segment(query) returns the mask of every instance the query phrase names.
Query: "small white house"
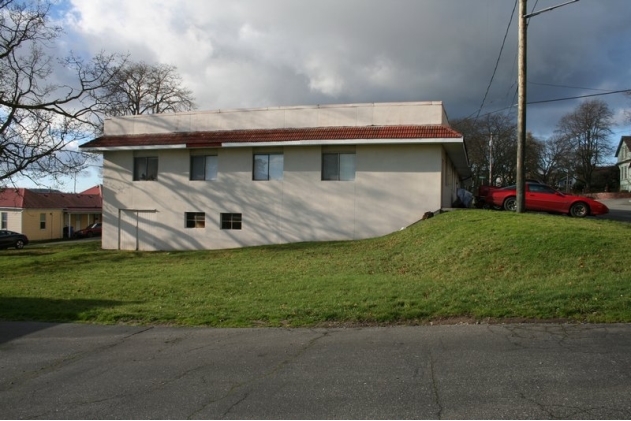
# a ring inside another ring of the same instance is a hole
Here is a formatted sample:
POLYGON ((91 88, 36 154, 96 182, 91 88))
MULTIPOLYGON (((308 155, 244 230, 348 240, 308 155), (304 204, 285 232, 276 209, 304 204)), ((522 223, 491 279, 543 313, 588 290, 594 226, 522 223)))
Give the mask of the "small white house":
POLYGON ((469 176, 468 159, 462 135, 450 128, 441 102, 411 102, 244 109, 119 117, 105 121, 104 135, 82 146, 85 150, 103 153, 103 249, 147 250, 217 249, 293 242, 360 239, 388 234, 418 221, 424 213, 451 206, 457 190, 469 176))
POLYGON ((622 136, 616 152, 617 164, 620 171, 620 191, 631 191, 631 136, 622 136))

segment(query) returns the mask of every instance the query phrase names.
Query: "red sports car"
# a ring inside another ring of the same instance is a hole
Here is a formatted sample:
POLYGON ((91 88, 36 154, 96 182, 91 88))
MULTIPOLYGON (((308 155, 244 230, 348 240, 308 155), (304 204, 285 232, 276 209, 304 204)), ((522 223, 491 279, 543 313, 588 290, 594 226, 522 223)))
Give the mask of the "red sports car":
MULTIPOLYGON (((609 212, 607 206, 597 201, 587 197, 571 195, 562 193, 547 185, 536 183, 525 183, 525 206, 526 210, 569 214, 574 217, 584 217, 590 215, 601 215, 609 212)), ((507 210, 516 211, 516 186, 510 186, 489 191, 485 199, 487 203, 507 210)))

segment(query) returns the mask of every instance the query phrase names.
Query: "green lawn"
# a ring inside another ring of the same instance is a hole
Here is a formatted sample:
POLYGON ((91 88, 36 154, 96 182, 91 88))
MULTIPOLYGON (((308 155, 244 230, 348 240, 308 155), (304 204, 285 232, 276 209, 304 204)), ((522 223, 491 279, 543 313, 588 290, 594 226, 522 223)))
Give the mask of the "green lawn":
POLYGON ((349 242, 306 243, 217 251, 175 252, 125 252, 100 250, 100 243, 29 246, 22 251, 6 250, 0 252, 0 320, 31 320, 65 322, 196 325, 225 327, 248 326, 316 326, 358 324, 423 323, 448 319, 480 320, 563 319, 580 322, 631 322, 631 271, 628 248, 631 237, 631 224, 594 219, 574 219, 562 216, 473 210, 444 213, 389 236, 368 240, 349 242))

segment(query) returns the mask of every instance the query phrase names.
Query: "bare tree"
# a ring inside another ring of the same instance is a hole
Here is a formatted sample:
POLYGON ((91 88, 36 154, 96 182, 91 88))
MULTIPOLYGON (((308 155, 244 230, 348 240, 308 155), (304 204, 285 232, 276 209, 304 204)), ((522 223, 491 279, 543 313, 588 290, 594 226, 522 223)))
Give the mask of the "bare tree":
POLYGON ((583 182, 587 191, 591 188, 595 169, 604 163, 606 159, 612 155, 614 150, 608 138, 612 133, 611 127, 613 123, 613 113, 603 100, 594 99, 582 103, 572 112, 562 117, 557 127, 557 134, 571 142, 573 150, 572 154, 575 164, 575 172, 577 179, 583 182))
POLYGON ((94 135, 97 108, 92 96, 115 74, 115 70, 124 60, 118 56, 101 54, 87 62, 72 55, 57 60, 49 53, 62 31, 60 27, 54 25, 49 21, 50 2, 45 0, 36 1, 24 0, 0 0, 0 185, 10 182, 18 175, 29 177, 36 181, 44 176, 56 177, 80 170, 90 157, 72 146, 94 135), (70 82, 53 83, 55 71, 63 73, 70 82))
POLYGON ((558 186, 561 180, 569 178, 568 173, 573 169, 573 163, 571 158, 572 150, 572 145, 565 136, 555 136, 541 143, 541 148, 537 165, 539 179, 547 184, 558 186))
POLYGON ((515 123, 509 116, 501 114, 494 114, 478 120, 469 118, 452 121, 452 126, 464 135, 475 184, 486 184, 492 178, 491 183, 495 184, 497 179, 503 185, 514 183, 515 179, 516 155, 516 134, 515 123))
POLYGON ((102 90, 101 98, 104 114, 110 116, 149 114, 155 114, 169 112, 187 111, 195 108, 194 99, 190 90, 182 86, 182 81, 176 67, 164 64, 152 65, 142 62, 130 62, 120 67, 113 78, 102 90))
POLYGON ((489 177, 489 159, 490 138, 488 133, 484 131, 482 126, 477 120, 470 118, 456 119, 450 122, 452 127, 458 131, 463 135, 467 149, 471 172, 474 185, 487 184, 489 177))
POLYGON ((543 181, 538 170, 540 160, 544 150, 545 145, 543 141, 535 137, 531 132, 526 132, 525 163, 524 161, 526 179, 533 179, 539 181, 543 181))

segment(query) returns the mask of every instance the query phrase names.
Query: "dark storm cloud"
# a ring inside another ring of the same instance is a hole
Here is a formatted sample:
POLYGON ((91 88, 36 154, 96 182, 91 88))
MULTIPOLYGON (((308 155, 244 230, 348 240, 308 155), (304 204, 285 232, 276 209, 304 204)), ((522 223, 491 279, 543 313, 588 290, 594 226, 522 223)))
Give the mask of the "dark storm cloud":
MULTIPOLYGON (((199 107, 204 109, 333 103, 442 100, 451 119, 477 114, 494 69, 515 2, 510 0, 216 0, 169 2, 165 1, 75 0, 73 32, 81 37, 93 51, 127 49, 134 58, 151 59, 176 65, 195 94, 199 107)), ((583 0, 532 18, 529 26, 528 99, 537 101, 603 92, 591 89, 616 90, 629 87, 630 29, 627 21, 631 13, 631 2, 627 0, 583 0)), ((494 80, 480 114, 508 108, 515 100, 516 83, 517 17, 514 16, 494 80)), ((549 136, 560 117, 580 103, 576 100, 529 106, 528 128, 541 136, 549 136)), ((603 97, 617 113, 631 102, 621 94, 603 97)), ((529 8, 543 9, 564 2, 555 0, 529 0, 529 8)))

